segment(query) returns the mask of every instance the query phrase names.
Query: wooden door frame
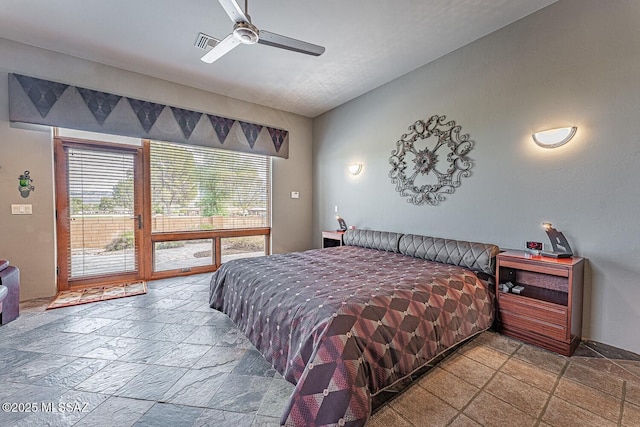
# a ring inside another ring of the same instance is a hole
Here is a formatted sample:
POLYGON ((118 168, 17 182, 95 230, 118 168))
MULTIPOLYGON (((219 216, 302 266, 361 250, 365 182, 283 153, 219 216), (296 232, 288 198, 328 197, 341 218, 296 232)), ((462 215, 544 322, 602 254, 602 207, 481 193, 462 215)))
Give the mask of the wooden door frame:
POLYGON ((140 146, 64 137, 54 135, 54 159, 56 219, 57 271, 57 281, 58 291, 108 284, 120 283, 135 280, 140 280, 146 276, 145 266, 146 264, 142 258, 141 247, 144 238, 143 231, 145 222, 143 219, 143 229, 136 228, 134 233, 135 251, 138 262, 138 270, 134 273, 110 274, 83 279, 70 279, 69 246, 70 224, 68 220, 69 215, 68 172, 68 163, 65 148, 70 147, 108 151, 122 151, 134 154, 134 212, 144 216, 143 202, 144 198, 143 146, 140 146))

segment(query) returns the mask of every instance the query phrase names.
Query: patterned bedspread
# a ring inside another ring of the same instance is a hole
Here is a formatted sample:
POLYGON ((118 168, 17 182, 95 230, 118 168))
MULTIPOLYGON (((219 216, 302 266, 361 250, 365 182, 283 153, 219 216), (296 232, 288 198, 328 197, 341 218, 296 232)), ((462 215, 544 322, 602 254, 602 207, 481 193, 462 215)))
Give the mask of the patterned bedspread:
POLYGON ((486 284, 471 271, 460 267, 423 260, 399 254, 352 246, 339 247, 232 261, 224 264, 211 279, 210 306, 227 314, 279 373, 296 386, 280 423, 289 426, 363 426, 370 416, 372 396, 423 366, 444 350, 489 327, 493 320, 493 297, 486 284))

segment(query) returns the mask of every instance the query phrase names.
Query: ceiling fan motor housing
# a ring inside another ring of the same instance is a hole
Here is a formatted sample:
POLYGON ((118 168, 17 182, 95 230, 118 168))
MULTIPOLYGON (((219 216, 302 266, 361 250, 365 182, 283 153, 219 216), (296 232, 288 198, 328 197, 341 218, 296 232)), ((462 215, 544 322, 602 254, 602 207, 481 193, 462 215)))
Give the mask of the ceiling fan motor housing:
POLYGON ((259 38, 259 30, 255 26, 248 22, 238 22, 234 27, 233 33, 236 38, 239 41, 244 44, 254 44, 258 42, 259 38))

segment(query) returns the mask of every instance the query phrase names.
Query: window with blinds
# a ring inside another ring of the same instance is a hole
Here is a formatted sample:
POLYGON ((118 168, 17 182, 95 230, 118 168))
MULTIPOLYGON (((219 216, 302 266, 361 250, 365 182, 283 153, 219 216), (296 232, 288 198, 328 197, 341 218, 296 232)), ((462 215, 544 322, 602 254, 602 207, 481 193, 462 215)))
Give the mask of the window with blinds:
POLYGON ((135 153, 87 148, 66 147, 69 234, 68 243, 69 279, 80 279, 93 276, 134 272, 138 271, 138 263, 135 238, 136 222, 136 209, 134 193, 134 177, 135 153))
POLYGON ((270 227, 271 185, 271 161, 270 157, 210 148, 164 142, 150 141, 150 180, 151 194, 152 232, 175 232, 270 227))

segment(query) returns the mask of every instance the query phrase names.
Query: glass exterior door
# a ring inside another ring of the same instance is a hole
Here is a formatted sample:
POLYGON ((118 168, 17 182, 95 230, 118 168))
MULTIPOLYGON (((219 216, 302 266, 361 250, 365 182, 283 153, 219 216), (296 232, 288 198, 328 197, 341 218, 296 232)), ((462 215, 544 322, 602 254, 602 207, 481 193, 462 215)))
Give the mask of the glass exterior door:
POLYGON ((57 140, 56 149, 57 199, 59 288, 63 290, 78 285, 86 286, 95 284, 120 282, 140 278, 140 257, 142 221, 140 180, 134 179, 140 174, 139 149, 125 146, 119 147, 114 144, 96 145, 74 141, 57 140))

